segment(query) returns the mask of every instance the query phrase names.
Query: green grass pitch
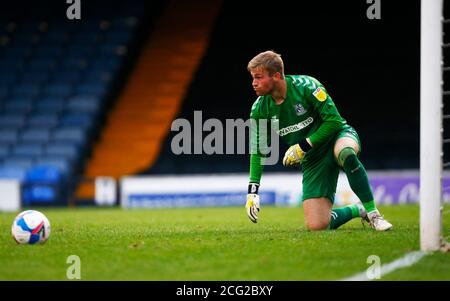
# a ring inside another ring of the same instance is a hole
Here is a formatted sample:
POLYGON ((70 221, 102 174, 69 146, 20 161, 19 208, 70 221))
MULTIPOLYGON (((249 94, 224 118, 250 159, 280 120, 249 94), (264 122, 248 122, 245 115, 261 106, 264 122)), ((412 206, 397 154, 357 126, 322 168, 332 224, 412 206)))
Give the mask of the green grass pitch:
MULTIPOLYGON (((395 225, 393 231, 378 233, 361 225, 360 219, 355 219, 336 231, 307 232, 303 224, 303 213, 301 208, 263 207, 258 224, 249 222, 243 207, 127 210, 90 208, 62 209, 41 209, 48 217, 53 227, 49 241, 43 245, 17 245, 11 236, 10 231, 15 214, 0 212, 0 280, 67 280, 66 272, 70 264, 66 262, 69 255, 78 255, 81 261, 81 280, 339 280, 367 270, 367 258, 371 255, 379 256, 382 264, 398 259, 408 252, 419 249, 419 205, 379 207, 384 216, 395 225)), ((427 256, 411 267, 399 269, 385 276, 380 280, 450 280, 450 254, 438 252, 427 256)), ((444 236, 450 235, 450 205, 444 208, 444 236)))

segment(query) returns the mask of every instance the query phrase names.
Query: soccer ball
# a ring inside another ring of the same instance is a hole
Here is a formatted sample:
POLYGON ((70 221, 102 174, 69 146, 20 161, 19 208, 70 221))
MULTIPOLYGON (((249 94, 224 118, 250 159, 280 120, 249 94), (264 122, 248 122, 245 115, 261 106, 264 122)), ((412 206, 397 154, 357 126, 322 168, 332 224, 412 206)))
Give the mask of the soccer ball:
POLYGON ((17 215, 12 225, 12 234, 15 241, 19 244, 28 244, 45 243, 49 237, 50 233, 50 225, 49 221, 45 215, 38 211, 34 210, 28 210, 24 211, 17 215))

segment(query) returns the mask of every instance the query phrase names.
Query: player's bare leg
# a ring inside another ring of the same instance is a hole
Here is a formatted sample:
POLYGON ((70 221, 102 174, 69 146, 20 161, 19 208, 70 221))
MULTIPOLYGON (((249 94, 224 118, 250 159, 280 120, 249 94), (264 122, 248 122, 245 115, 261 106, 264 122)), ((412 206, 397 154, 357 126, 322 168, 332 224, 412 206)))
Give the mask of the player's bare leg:
POLYGON ((308 199, 303 201, 303 205, 305 225, 308 230, 327 230, 330 222, 330 217, 332 205, 330 199, 323 197, 321 198, 314 198, 308 199))
POLYGON ((338 163, 344 170, 347 176, 350 185, 352 189, 361 201, 367 213, 367 218, 364 218, 372 228, 378 231, 385 231, 392 228, 392 224, 385 220, 376 207, 372 192, 370 186, 365 168, 364 167, 359 160, 357 156, 360 150, 357 141, 350 137, 341 137, 336 142, 334 148, 334 155, 338 163))
POLYGON ((306 229, 313 231, 331 229, 336 229, 347 222, 356 217, 365 216, 365 211, 362 205, 358 204, 354 204, 339 208, 332 208, 332 203, 327 197, 322 197, 320 198, 311 198, 303 201, 303 205, 306 229))

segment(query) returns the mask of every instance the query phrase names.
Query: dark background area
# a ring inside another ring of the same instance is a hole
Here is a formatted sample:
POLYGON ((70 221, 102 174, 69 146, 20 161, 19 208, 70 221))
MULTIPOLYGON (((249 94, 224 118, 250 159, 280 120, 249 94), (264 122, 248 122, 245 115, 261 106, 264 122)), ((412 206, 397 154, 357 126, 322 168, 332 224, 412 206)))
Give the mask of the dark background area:
MULTIPOLYGON (((182 110, 178 117, 193 121, 193 110, 202 110, 203 121, 209 118, 228 119, 249 118, 250 107, 256 98, 251 87, 251 78, 246 69, 248 61, 260 52, 270 49, 279 52, 284 60, 286 74, 306 74, 315 77, 325 85, 341 114, 358 132, 362 141, 362 161, 368 169, 413 169, 419 167, 420 25, 420 1, 381 1, 381 20, 369 20, 365 14, 370 5, 363 0, 337 1, 225 1, 212 33, 211 43, 185 99, 182 110)), ((170 148, 171 138, 178 133, 172 132, 168 136, 158 161, 147 173, 248 172, 249 155, 174 155, 170 148)), ((265 168, 267 170, 286 171, 281 164, 265 168)), ((283 145, 280 154, 287 148, 283 145)))

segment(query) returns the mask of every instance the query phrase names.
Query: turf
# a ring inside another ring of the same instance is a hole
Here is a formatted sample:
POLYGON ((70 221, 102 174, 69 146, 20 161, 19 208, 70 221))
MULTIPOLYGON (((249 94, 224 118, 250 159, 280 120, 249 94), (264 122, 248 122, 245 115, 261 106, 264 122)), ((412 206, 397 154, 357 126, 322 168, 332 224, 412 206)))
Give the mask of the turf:
MULTIPOLYGON (((11 237, 10 228, 15 214, 0 213, 0 280, 67 280, 66 273, 71 264, 66 262, 69 255, 78 255, 81 261, 81 280, 339 280, 364 271, 368 268, 367 258, 371 255, 379 256, 382 264, 391 262, 408 252, 419 249, 419 208, 416 204, 380 208, 385 217, 394 224, 395 230, 383 233, 378 233, 362 226, 358 218, 335 231, 307 232, 303 224, 303 213, 301 208, 284 208, 266 207, 262 210, 259 224, 251 224, 242 207, 135 210, 86 208, 66 209, 42 209, 52 223, 52 231, 49 241, 43 245, 17 245, 11 237)), ((384 276, 382 280, 450 280, 450 253, 435 253, 427 256, 411 267, 400 269, 384 276)), ((444 235, 450 235, 450 216, 444 213, 444 235)), ((449 206, 443 211, 448 212, 449 206)))

